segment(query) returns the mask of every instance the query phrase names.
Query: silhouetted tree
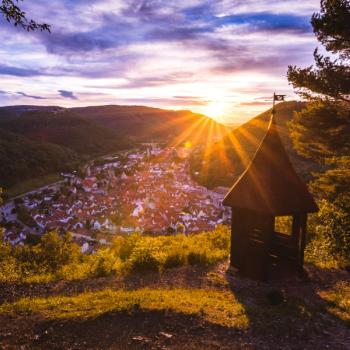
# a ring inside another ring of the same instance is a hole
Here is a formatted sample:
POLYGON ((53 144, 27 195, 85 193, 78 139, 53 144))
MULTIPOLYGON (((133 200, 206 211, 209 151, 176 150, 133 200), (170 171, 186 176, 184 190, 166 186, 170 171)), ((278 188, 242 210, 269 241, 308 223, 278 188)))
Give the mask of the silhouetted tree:
POLYGON ((350 105, 350 68, 349 64, 350 54, 350 2, 346 0, 322 0, 321 5, 321 12, 313 15, 311 21, 315 35, 328 52, 333 54, 332 58, 320 54, 316 48, 314 53, 315 65, 305 68, 300 68, 289 66, 288 73, 288 80, 302 97, 312 101, 304 110, 297 114, 295 120, 291 125, 292 137, 297 150, 302 154, 322 161, 333 156, 348 156, 350 152, 350 105))
POLYGON ((21 10, 21 9, 18 5, 19 2, 24 0, 2 0, 0 7, 0 13, 2 13, 4 17, 8 22, 12 23, 16 26, 19 26, 28 31, 40 30, 41 31, 50 31, 50 25, 43 23, 38 23, 32 19, 28 19, 25 12, 21 10))

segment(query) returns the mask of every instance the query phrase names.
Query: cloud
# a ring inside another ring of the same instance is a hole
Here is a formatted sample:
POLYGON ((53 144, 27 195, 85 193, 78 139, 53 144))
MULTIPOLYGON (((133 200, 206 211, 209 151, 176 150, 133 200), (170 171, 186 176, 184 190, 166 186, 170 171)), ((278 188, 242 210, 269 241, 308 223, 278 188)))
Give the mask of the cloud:
POLYGON ((40 96, 34 95, 30 95, 26 93, 19 91, 15 93, 21 96, 29 98, 39 100, 43 100, 48 98, 40 96))
POLYGON ((31 95, 21 91, 14 92, 8 91, 0 90, 0 94, 6 95, 8 96, 12 96, 12 97, 16 95, 33 99, 39 100, 43 100, 47 99, 46 97, 35 95, 31 95))
MULTIPOLYGON (((249 113, 249 105, 238 106, 274 90, 292 93, 286 78, 287 65, 307 66, 313 62, 312 53, 316 43, 309 21, 311 14, 319 9, 319 0, 180 0, 174 1, 144 0, 51 0, 48 8, 47 0, 23 1, 23 10, 38 21, 51 24, 52 33, 36 32, 27 33, 4 23, 0 28, 2 39, 0 73, 3 89, 15 91, 45 91, 48 100, 41 103, 70 105, 97 104, 118 101, 125 103, 142 103, 171 108, 192 105, 194 110, 202 112, 207 101, 222 101, 222 96, 230 96, 226 103, 230 113, 249 113), (56 90, 62 86, 71 90, 56 90), (73 91, 79 91, 78 97, 73 91)), ((1 93, 2 100, 11 99, 19 103, 24 95, 1 93)), ((251 103, 251 110, 258 110, 258 106, 251 103)))
POLYGON ((243 106, 264 106, 271 105, 271 100, 270 102, 266 101, 253 101, 251 102, 243 102, 238 105, 243 106))
POLYGON ((74 94, 72 91, 62 90, 58 90, 59 93, 62 97, 74 100, 77 100, 78 99, 74 94))
POLYGON ((301 32, 303 33, 311 31, 310 17, 306 16, 287 14, 279 13, 281 14, 276 14, 265 12, 261 13, 249 13, 236 15, 224 16, 217 19, 217 24, 225 25, 236 24, 240 25, 245 24, 247 25, 247 31, 275 31, 279 32, 286 31, 301 32))
POLYGON ((23 68, 19 67, 6 65, 4 64, 0 64, 0 75, 4 75, 22 77, 31 77, 41 75, 42 73, 40 70, 36 69, 27 68, 23 68))
POLYGON ((206 106, 208 103, 208 101, 196 97, 192 98, 189 96, 187 97, 175 98, 150 98, 152 97, 146 98, 148 97, 142 98, 124 98, 119 100, 123 103, 132 104, 150 105, 175 106, 173 107, 180 106, 206 106))

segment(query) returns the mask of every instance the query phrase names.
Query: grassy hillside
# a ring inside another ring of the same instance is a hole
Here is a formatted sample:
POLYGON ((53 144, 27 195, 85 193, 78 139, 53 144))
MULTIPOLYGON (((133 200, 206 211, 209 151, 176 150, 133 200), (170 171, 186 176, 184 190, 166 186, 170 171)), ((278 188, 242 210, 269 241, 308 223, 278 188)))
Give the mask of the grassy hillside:
POLYGON ((346 271, 320 269, 310 264, 306 264, 307 282, 291 276, 281 280, 272 279, 268 284, 238 277, 227 272, 230 234, 229 228, 222 227, 212 231, 189 236, 180 235, 155 237, 136 235, 118 237, 112 246, 99 248, 95 254, 83 255, 68 236, 59 237, 52 233, 43 236, 37 245, 14 248, 0 241, 0 296, 0 348, 19 349, 172 349, 343 349, 349 348, 350 316, 350 278, 346 271))
POLYGON ((74 152, 67 148, 45 142, 41 142, 33 141, 23 136, 0 129, 0 186, 5 187, 9 187, 18 182, 29 179, 33 177, 38 177, 63 170, 69 170, 78 163, 78 157, 74 152))
MULTIPOLYGON (((191 171, 194 178, 200 183, 209 187, 221 186, 231 186, 244 170, 255 153, 266 132, 269 122, 271 113, 271 109, 245 123, 232 131, 211 147, 202 147, 192 155, 191 164, 191 171)), ((305 104, 297 102, 284 102, 276 105, 276 119, 279 133, 289 156, 293 164, 300 176, 309 181, 312 172, 318 170, 319 166, 311 160, 298 156, 293 148, 292 142, 289 135, 287 124, 293 117, 293 113, 302 109, 305 104)))

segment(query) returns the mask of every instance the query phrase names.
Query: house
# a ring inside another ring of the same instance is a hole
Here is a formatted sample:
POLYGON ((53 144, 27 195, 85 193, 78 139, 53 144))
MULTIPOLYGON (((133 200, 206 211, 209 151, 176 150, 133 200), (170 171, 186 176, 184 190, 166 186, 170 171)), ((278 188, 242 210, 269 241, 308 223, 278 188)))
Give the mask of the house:
POLYGON ((97 187, 96 178, 94 177, 89 177, 91 178, 87 178, 82 181, 82 187, 85 192, 91 192, 93 188, 95 188, 97 187))
POLYGON ((123 181, 124 180, 128 179, 128 176, 124 173, 126 172, 123 172, 120 177, 123 181))
POLYGON ((81 253, 84 253, 82 254, 89 252, 90 247, 88 242, 85 242, 81 247, 81 253))
POLYGON ((101 225, 97 219, 93 224, 93 229, 96 230, 100 230, 101 229, 101 225))
POLYGON ((132 227, 122 227, 121 225, 120 230, 120 232, 125 233, 131 233, 135 231, 136 230, 132 227))

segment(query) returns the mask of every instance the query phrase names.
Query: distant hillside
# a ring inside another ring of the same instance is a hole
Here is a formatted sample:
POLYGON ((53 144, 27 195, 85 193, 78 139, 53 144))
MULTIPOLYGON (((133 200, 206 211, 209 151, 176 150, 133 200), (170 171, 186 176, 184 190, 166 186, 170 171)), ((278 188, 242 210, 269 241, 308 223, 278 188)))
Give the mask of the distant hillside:
POLYGON ((48 111, 32 111, 0 118, 0 128, 11 132, 20 134, 33 140, 53 143, 64 146, 78 153, 89 155, 97 155, 128 146, 127 138, 123 137, 116 138, 115 133, 111 130, 92 121, 81 118, 66 110, 52 112, 48 111))
POLYGON ((187 110, 176 111, 140 106, 126 106, 111 105, 107 106, 99 106, 76 108, 69 109, 81 117, 95 122, 109 128, 119 135, 125 135, 135 142, 149 142, 154 141, 171 142, 177 139, 180 141, 207 142, 208 138, 221 136, 230 130, 227 127, 211 119, 204 115, 191 112, 187 110))
MULTIPOLYGON (((231 186, 237 178, 241 175, 253 156, 266 132, 269 123, 271 112, 271 108, 265 112, 250 120, 232 131, 226 136, 212 147, 206 148, 201 148, 191 156, 191 171, 194 178, 200 183, 208 187, 223 186, 231 186)), ((302 109, 305 104, 300 102, 284 102, 276 105, 276 119, 279 133, 291 160, 296 170, 303 179, 309 180, 312 172, 319 170, 319 165, 310 160, 297 155, 293 147, 288 131, 287 122, 293 118, 293 113, 302 109)))
POLYGON ((54 144, 38 142, 30 140, 22 136, 11 133, 0 129, 0 187, 9 187, 20 181, 49 174, 63 170, 67 170, 75 166, 78 162, 78 158, 74 152, 66 148, 54 144))
POLYGON ((109 148, 109 143, 113 138, 112 147, 119 147, 126 143, 143 142, 158 142, 191 141, 197 143, 206 142, 210 139, 224 135, 231 129, 219 123, 204 115, 185 110, 176 111, 140 106, 128 106, 109 105, 105 106, 96 106, 73 108, 65 108, 54 106, 18 106, 0 107, 0 128, 6 129, 12 132, 20 133, 35 140, 47 141, 64 145, 80 152, 90 153, 96 151, 103 151, 109 148), (74 141, 74 137, 82 141, 82 147, 78 144, 78 140, 74 141), (89 142, 84 141, 89 136, 89 142), (103 143, 99 140, 102 135, 103 143))

